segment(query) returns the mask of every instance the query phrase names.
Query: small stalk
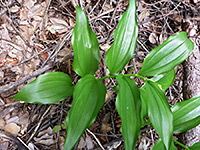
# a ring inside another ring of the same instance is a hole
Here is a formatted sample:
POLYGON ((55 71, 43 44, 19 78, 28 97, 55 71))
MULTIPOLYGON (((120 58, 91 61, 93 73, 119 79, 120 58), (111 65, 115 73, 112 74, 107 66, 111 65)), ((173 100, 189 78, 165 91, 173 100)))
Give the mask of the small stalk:
POLYGON ((171 139, 180 146, 186 149, 186 150, 190 150, 190 148, 181 143, 174 139, 171 139))
MULTIPOLYGON (((124 74, 123 76, 129 77, 132 76, 137 77, 145 81, 145 82, 150 81, 152 82, 153 81, 149 79, 144 77, 137 74, 124 74)), ((103 77, 96 80, 103 80, 109 78, 115 78, 118 76, 116 75, 110 75, 103 77)))
POLYGON ((116 75, 111 75, 113 76, 109 75, 98 79, 96 80, 103 80, 109 78, 116 78, 118 76, 116 75))
POLYGON ((149 79, 144 77, 137 74, 126 74, 123 76, 128 76, 128 77, 132 76, 137 77, 145 81, 145 82, 150 81, 152 82, 153 81, 149 79))

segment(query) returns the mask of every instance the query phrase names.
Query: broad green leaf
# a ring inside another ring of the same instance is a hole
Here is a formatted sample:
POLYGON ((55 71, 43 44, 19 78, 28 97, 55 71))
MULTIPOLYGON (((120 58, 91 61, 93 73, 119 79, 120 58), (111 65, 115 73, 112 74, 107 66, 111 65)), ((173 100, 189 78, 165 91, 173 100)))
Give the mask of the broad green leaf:
POLYGON ((140 96, 142 104, 141 107, 141 117, 143 124, 144 122, 145 124, 144 119, 147 118, 148 114, 148 110, 147 101, 149 96, 147 95, 145 89, 144 88, 144 84, 140 89, 140 96))
POLYGON ((141 101, 145 101, 147 104, 148 110, 148 114, 153 126, 163 142, 167 150, 169 150, 171 144, 173 132, 173 116, 171 111, 166 97, 163 91, 159 88, 157 84, 152 82, 146 82, 142 89, 146 94, 148 96, 143 97, 142 95, 142 98, 146 98, 141 101))
POLYGON ((190 147, 189 146, 190 150, 200 150, 200 142, 196 143, 190 147))
POLYGON ((167 91, 165 90, 167 89, 173 84, 175 77, 175 71, 174 69, 168 72, 169 73, 165 73, 158 75, 157 75, 150 79, 160 85, 163 91, 167 91))
POLYGON ((141 105, 139 89, 138 88, 134 81, 128 77, 125 77, 121 74, 119 74, 116 79, 119 85, 119 92, 117 96, 116 103, 116 107, 122 121, 121 130, 125 145, 125 149, 129 150, 133 150, 134 148, 140 132, 141 123, 141 119, 140 115, 141 111, 141 105))
MULTIPOLYGON (((151 150, 165 150, 165 148, 164 144, 161 139, 159 139, 152 148, 151 150)), ((174 144, 174 142, 172 142, 170 148, 170 150, 179 150, 177 148, 174 144)))
POLYGON ((47 104, 51 104, 59 102, 65 99, 66 97, 71 96, 72 96, 73 92, 72 80, 71 79, 68 75, 62 72, 50 72, 40 76, 36 79, 23 87, 17 94, 13 99, 18 100, 24 101, 28 103, 34 103, 47 104))
POLYGON ((129 6, 125 13, 124 13, 119 21, 118 27, 117 28, 114 33, 114 42, 108 51, 106 55, 106 63, 108 68, 110 72, 110 74, 115 74, 121 71, 122 71, 125 66, 130 60, 133 57, 136 45, 138 34, 138 27, 136 13, 136 0, 130 0, 129 2, 129 6))
POLYGON ((199 95, 187 100, 183 101, 178 103, 174 105, 171 109, 173 113, 174 132, 175 133, 179 133, 184 132, 188 130, 193 128, 199 124, 200 124, 200 95, 199 95))
POLYGON ((139 73, 140 75, 149 76, 153 76, 168 72, 173 69, 174 69, 174 67, 183 62, 191 53, 194 47, 194 45, 191 40, 187 38, 187 33, 185 32, 180 32, 170 37, 164 42, 164 43, 155 48, 148 54, 143 63, 142 68, 139 73))
POLYGON ((79 139, 85 130, 87 128, 92 124, 96 117, 99 111, 102 107, 104 103, 106 93, 106 89, 103 83, 95 79, 95 77, 89 74, 80 79, 74 88, 73 99, 73 103, 71 108, 68 114, 67 119, 66 140, 64 146, 64 150, 71 150, 76 143, 79 139))
POLYGON ((76 10, 76 24, 72 34, 72 40, 71 40, 74 53, 74 56, 73 67, 76 73, 81 76, 84 76, 88 74, 94 74, 96 71, 100 62, 100 52, 99 48, 98 41, 95 34, 91 29, 89 26, 88 18, 87 17, 84 11, 79 7, 77 7, 76 10))

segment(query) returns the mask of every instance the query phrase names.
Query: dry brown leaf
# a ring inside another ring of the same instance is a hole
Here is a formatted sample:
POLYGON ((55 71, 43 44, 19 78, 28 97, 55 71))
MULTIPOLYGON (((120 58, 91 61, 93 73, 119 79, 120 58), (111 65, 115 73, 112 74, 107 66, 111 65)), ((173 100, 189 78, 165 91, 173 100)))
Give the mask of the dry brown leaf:
POLYGON ((10 50, 10 47, 6 41, 8 40, 9 42, 11 39, 9 35, 9 33, 7 29, 5 24, 2 25, 3 29, 1 30, 0 31, 0 38, 3 40, 0 40, 0 47, 1 47, 0 51, 0 55, 3 55, 1 57, 1 62, 4 62, 2 60, 4 60, 7 54, 10 50))
POLYGON ((94 148, 94 145, 92 140, 90 136, 86 136, 85 143, 86 141, 87 149, 89 149, 89 150, 94 148))
POLYGON ((5 125, 5 120, 4 119, 0 119, 0 129, 3 130, 5 125))
POLYGON ((49 19, 52 24, 48 29, 52 34, 56 34, 57 31, 59 34, 60 34, 64 33, 68 31, 69 26, 66 21, 60 18, 51 18, 49 19))
POLYGON ((0 139, 0 150, 8 150, 9 142, 8 141, 4 139, 0 139))
POLYGON ((86 147, 86 143, 83 137, 81 137, 78 145, 78 149, 84 149, 86 147))
POLYGON ((28 111, 24 112, 25 111, 19 113, 19 120, 18 124, 21 125, 23 125, 28 124, 29 120, 29 115, 28 111))
POLYGON ((4 129, 5 131, 6 132, 14 136, 17 136, 20 130, 20 127, 15 123, 10 123, 6 125, 4 129))
POLYGON ((17 124, 19 122, 19 118, 20 117, 16 116, 11 118, 7 120, 6 119, 6 124, 13 123, 17 124))
POLYGON ((1 50, 0 51, 0 67, 4 66, 5 62, 5 59, 8 53, 8 52, 1 50))
POLYGON ((107 52, 107 50, 112 46, 110 45, 106 43, 107 44, 101 45, 100 44, 100 48, 106 52, 107 52))
POLYGON ((195 2, 193 3, 197 3, 200 2, 200 0, 193 0, 195 2))
POLYGON ((37 1, 38 0, 25 0, 24 6, 28 8, 29 9, 34 6, 37 1))
POLYGON ((15 13, 19 11, 20 9, 20 7, 19 7, 15 5, 16 6, 11 7, 10 10, 12 13, 15 13))
POLYGON ((34 143, 41 144, 49 146, 56 143, 56 140, 51 139, 47 139, 41 140, 43 139, 37 139, 35 138, 33 139, 37 141, 34 143))
POLYGON ((111 126, 112 125, 107 122, 110 120, 110 112, 106 114, 102 120, 101 130, 100 128, 100 130, 102 134, 108 134, 106 133, 112 130, 111 126))
POLYGON ((149 37, 149 41, 153 44, 157 44, 155 43, 158 41, 158 37, 155 33, 151 33, 149 37))

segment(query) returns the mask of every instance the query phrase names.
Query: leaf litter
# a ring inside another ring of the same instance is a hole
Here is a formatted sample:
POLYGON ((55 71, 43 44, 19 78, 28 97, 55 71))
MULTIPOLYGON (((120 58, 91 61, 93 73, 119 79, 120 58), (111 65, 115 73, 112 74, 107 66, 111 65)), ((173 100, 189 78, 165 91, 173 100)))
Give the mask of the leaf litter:
MULTIPOLYGON (((28 0, 23 3, 19 0, 15 2, 5 0, 0 2, 0 88, 11 83, 15 83, 24 77, 33 73, 44 66, 54 62, 54 67, 44 71, 62 71, 69 74, 76 82, 77 76, 72 69, 72 58, 59 62, 54 59, 63 58, 72 52, 70 39, 66 40, 61 48, 55 53, 57 47, 66 34, 71 32, 75 24, 75 6, 78 6, 77 1, 67 1, 60 0, 50 1, 28 0)), ((64 120, 71 105, 71 97, 53 106, 48 110, 48 105, 37 105, 29 104, 13 101, 12 98, 24 85, 33 80, 35 75, 27 80, 24 84, 18 85, 14 88, 0 94, 0 128, 20 138, 27 145, 34 150, 41 149, 61 149, 64 143, 65 133, 63 129, 56 133, 51 132, 55 125, 63 125, 62 121, 64 120), (33 134, 34 136, 29 143, 26 143, 33 134), (13 133, 7 131, 9 125, 13 133)), ((134 58, 126 67, 123 72, 130 73, 137 73, 141 68, 141 64, 144 58, 151 49, 162 43, 169 36, 182 29, 185 11, 187 11, 189 17, 198 18, 198 14, 200 5, 198 0, 189 2, 185 0, 181 3, 177 1, 161 1, 143 0, 137 3, 137 7, 139 31, 138 42, 134 58)), ((116 93, 111 87, 116 86, 116 81, 112 79, 106 79, 105 82, 109 91, 109 95, 95 122, 89 129, 94 135, 84 133, 80 141, 75 147, 89 149, 100 149, 95 138, 97 138, 104 147, 110 149, 124 149, 123 142, 120 131, 121 121, 116 111, 115 104, 116 93)), ((100 45, 102 58, 104 57, 107 50, 113 42, 113 33, 123 12, 127 9, 128 4, 128 0, 115 1, 115 0, 102 1, 96 0, 89 1, 83 0, 79 4, 86 12, 89 18, 91 28, 96 34, 100 45)), ((183 100, 182 91, 182 69, 181 65, 176 68, 176 78, 174 84, 165 92, 171 105, 183 100)), ((142 150, 149 149, 155 144, 159 137, 151 127, 145 127, 141 129, 141 134, 136 145, 136 149, 142 150)), ((17 146, 10 140, 6 140, 2 138, 0 142, 1 147, 5 149, 12 149, 17 146)), ((98 77, 104 76, 108 72, 103 59, 95 76, 98 77)), ((134 79, 139 87, 143 84, 140 80, 134 79)))

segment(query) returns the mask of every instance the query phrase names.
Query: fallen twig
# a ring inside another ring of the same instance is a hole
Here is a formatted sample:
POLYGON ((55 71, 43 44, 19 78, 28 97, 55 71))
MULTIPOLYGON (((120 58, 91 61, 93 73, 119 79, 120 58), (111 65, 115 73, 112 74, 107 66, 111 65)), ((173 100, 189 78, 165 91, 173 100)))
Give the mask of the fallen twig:
POLYGON ((20 138, 17 138, 5 132, 1 131, 0 132, 0 137, 8 139, 14 141, 18 147, 19 150, 29 150, 31 149, 27 146, 25 144, 20 138))
POLYGON ((18 80, 15 82, 5 85, 0 88, 0 93, 2 93, 14 88, 15 88, 20 85, 34 77, 35 77, 41 74, 50 69, 54 66, 55 66, 56 63, 64 60, 68 60, 68 59, 72 58, 73 54, 73 53, 70 54, 60 59, 58 59, 54 62, 52 62, 40 69, 35 71, 29 75, 24 77, 23 78, 18 80))

